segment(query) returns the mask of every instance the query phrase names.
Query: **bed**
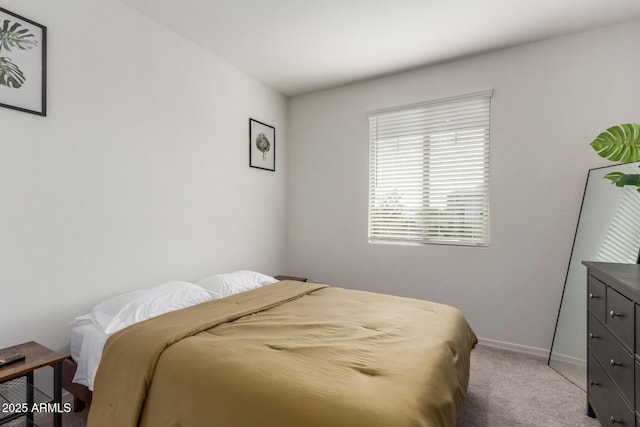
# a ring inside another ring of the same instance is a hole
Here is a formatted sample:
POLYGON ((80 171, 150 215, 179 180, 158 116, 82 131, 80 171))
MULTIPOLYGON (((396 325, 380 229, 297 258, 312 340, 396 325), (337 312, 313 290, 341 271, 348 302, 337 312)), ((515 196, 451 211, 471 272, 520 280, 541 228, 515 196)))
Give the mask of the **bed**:
MULTIPOLYGON (((94 382, 87 427, 115 426, 280 426, 381 426, 454 426, 468 387, 470 351, 478 341, 460 311, 452 307, 431 302, 293 281, 280 281, 194 304, 128 324, 112 333, 107 333, 94 382)), ((80 327, 89 330, 88 323, 80 327)))

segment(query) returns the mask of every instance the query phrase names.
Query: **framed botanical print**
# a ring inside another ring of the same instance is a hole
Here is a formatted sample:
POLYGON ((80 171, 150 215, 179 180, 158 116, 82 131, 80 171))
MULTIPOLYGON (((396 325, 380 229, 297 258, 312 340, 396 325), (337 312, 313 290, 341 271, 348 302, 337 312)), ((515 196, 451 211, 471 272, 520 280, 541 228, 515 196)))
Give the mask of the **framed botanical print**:
POLYGON ((249 118, 249 152, 250 156, 249 161, 250 167, 262 169, 271 171, 275 171, 275 128, 271 126, 256 120, 249 118))
POLYGON ((46 65, 47 31, 46 27, 0 7, 0 106, 30 113, 46 116, 46 65))

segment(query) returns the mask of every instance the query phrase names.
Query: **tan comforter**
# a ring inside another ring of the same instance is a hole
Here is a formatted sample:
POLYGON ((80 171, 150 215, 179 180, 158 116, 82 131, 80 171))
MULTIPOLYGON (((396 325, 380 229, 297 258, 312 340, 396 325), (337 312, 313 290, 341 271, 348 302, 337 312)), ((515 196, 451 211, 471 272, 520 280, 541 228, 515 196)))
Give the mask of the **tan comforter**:
POLYGON ((476 337, 459 311, 451 307, 431 302, 284 280, 262 288, 166 314, 129 327, 113 335, 106 344, 96 379, 88 426, 205 427, 293 426, 308 427, 357 427, 454 426, 467 389, 470 351, 476 342, 476 337))

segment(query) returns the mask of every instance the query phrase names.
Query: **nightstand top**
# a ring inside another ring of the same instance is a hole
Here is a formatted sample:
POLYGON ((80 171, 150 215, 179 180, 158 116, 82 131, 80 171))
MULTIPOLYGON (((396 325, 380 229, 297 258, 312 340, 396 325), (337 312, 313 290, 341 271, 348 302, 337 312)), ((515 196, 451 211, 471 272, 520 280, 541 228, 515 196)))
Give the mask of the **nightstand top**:
POLYGON ((293 276, 283 275, 276 275, 278 276, 274 276, 274 278, 280 281, 287 280, 291 280, 295 281, 306 282, 307 280, 307 278, 293 276))
POLYGON ((9 357, 16 354, 21 354, 25 355, 25 360, 14 363, 0 368, 0 382, 10 380, 24 375, 39 368, 46 366, 50 366, 63 361, 66 357, 43 346, 35 342, 31 341, 25 343, 6 348, 0 349, 0 358, 9 357))

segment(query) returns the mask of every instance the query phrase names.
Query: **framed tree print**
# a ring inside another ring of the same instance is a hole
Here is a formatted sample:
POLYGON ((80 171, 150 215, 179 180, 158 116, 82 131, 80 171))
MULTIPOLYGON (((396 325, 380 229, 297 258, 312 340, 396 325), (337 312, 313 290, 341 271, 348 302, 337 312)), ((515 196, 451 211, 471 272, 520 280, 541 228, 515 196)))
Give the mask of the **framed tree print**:
POLYGON ((271 126, 256 120, 249 118, 249 139, 250 167, 262 169, 271 171, 275 171, 275 128, 271 126))
POLYGON ((0 106, 30 113, 46 116, 46 55, 47 31, 46 27, 0 7, 0 106))

